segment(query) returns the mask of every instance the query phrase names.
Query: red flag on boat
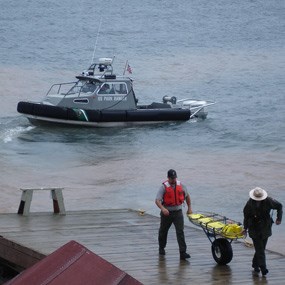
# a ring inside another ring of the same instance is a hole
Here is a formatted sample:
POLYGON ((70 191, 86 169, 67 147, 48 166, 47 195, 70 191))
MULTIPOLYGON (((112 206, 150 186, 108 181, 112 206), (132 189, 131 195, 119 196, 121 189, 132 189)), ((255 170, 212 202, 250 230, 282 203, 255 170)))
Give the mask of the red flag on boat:
POLYGON ((128 63, 127 65, 127 70, 131 75, 132 73, 132 69, 128 63))

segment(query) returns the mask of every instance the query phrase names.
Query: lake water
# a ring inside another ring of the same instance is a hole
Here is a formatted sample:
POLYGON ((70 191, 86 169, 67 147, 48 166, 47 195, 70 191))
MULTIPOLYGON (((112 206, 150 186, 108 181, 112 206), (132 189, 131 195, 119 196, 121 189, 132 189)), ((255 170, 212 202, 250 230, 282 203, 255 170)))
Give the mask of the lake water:
MULTIPOLYGON (((176 169, 179 177, 190 192, 194 211, 201 210, 213 211, 242 222, 243 217, 242 210, 248 198, 248 191, 257 186, 266 189, 270 195, 285 204, 284 178, 285 160, 285 149, 284 42, 285 7, 283 1, 205 1, 182 0, 177 3, 167 0, 162 1, 114 0, 105 2, 90 0, 76 1, 72 0, 52 1, 23 0, 15 5, 14 1, 0 0, 0 80, 1 84, 0 143, 0 166, 1 212, 16 212, 21 196, 20 188, 29 187, 63 186, 66 210, 122 208, 145 209, 149 214, 160 215, 154 203, 156 193, 169 168, 176 169), (44 127, 34 127, 16 111, 18 100, 40 100, 54 82, 74 81, 74 76, 90 66, 94 49, 96 57, 115 57, 114 66, 116 73, 122 74, 127 59, 133 70, 134 88, 141 104, 161 100, 163 95, 213 100, 218 103, 210 108, 207 120, 133 128, 89 129, 44 127)), ((278 227, 274 226, 268 248, 284 252, 285 228, 283 224, 278 227)), ((51 211, 52 205, 48 193, 35 193, 31 211, 51 211)))

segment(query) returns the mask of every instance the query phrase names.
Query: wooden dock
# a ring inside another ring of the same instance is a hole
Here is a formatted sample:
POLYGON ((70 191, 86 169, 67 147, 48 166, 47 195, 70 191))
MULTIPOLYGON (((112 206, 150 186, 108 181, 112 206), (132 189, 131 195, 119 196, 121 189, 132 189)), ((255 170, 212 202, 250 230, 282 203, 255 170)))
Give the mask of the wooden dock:
POLYGON ((56 215, 48 213, 31 213, 28 217, 16 214, 0 214, 0 221, 1 235, 6 239, 34 250, 40 259, 41 254, 48 255, 71 240, 76 241, 129 274, 146 285, 169 284, 272 284, 284 284, 285 255, 267 251, 267 260, 269 271, 267 277, 256 276, 252 274, 251 261, 254 252, 253 248, 246 247, 243 242, 234 241, 232 245, 233 249, 233 260, 226 266, 218 266, 211 255, 211 244, 203 231, 192 226, 189 221, 185 218, 185 234, 191 259, 187 261, 180 261, 174 226, 170 229, 166 251, 166 255, 162 257, 158 255, 158 249, 157 236, 160 218, 147 214, 141 215, 136 211, 128 209, 112 210, 80 211, 68 212, 64 215, 56 215))

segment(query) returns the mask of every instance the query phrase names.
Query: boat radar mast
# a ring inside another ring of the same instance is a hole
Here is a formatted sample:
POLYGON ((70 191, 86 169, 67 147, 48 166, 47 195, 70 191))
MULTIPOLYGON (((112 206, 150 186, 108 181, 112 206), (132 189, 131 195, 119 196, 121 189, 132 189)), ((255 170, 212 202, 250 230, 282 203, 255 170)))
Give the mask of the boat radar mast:
POLYGON ((113 61, 114 58, 97 58, 99 59, 95 59, 94 63, 88 68, 88 70, 83 71, 82 74, 86 76, 94 76, 95 74, 95 70, 98 69, 99 73, 100 74, 104 73, 103 74, 107 73, 111 74, 113 73, 113 69, 112 65, 113 61))

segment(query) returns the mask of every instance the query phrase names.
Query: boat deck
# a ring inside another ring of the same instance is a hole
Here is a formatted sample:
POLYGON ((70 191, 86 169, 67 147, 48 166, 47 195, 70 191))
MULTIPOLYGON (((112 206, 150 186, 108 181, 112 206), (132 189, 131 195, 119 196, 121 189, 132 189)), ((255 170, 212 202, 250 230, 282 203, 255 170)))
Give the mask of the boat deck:
POLYGON ((180 261, 174 227, 170 229, 166 251, 166 255, 162 257, 158 255, 157 235, 160 218, 147 214, 141 215, 136 211, 128 209, 119 209, 117 210, 73 211, 68 211, 66 215, 56 215, 48 213, 31 213, 28 217, 15 214, 0 214, 0 221, 1 235, 5 238, 46 255, 51 253, 71 240, 75 240, 97 254, 129 274, 144 284, 257 284, 284 284, 285 256, 274 252, 267 251, 267 260, 269 272, 266 278, 254 276, 251 269, 251 260, 254 252, 253 248, 245 246, 242 240, 233 242, 233 260, 226 266, 218 266, 211 255, 211 244, 202 230, 193 226, 189 221, 185 219, 185 234, 191 259, 187 261, 180 261))

